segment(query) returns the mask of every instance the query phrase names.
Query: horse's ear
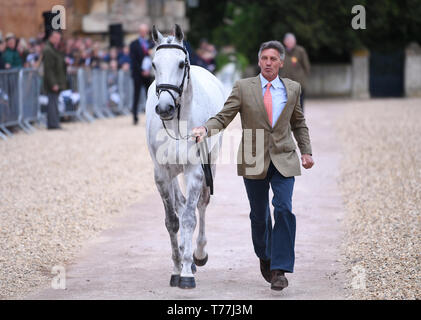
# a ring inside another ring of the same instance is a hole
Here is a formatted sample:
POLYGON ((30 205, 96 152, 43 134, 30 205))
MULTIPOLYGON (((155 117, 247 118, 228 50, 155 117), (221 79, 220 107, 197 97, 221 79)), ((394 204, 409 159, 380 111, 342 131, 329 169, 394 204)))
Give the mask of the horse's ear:
POLYGON ((184 36, 183 32, 181 28, 178 24, 175 24, 175 30, 174 35, 175 33, 176 40, 182 43, 184 36))
POLYGON ((159 32, 155 26, 156 25, 153 25, 152 34, 152 38, 156 44, 160 44, 163 38, 163 35, 159 32))

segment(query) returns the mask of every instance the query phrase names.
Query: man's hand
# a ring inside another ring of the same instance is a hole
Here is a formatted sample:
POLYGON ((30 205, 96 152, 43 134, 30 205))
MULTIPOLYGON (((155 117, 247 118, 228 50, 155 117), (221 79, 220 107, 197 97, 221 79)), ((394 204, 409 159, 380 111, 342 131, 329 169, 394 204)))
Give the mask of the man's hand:
POLYGON ((195 141, 198 136, 198 142, 202 142, 204 138, 207 134, 206 128, 203 126, 199 126, 201 127, 196 127, 192 129, 192 137, 193 141, 194 139, 195 141))
POLYGON ((58 92, 59 88, 59 87, 57 84, 53 86, 52 89, 54 92, 58 92))
POLYGON ((303 154, 301 157, 302 162, 302 166, 306 169, 310 169, 314 164, 314 162, 312 156, 309 154, 303 154))

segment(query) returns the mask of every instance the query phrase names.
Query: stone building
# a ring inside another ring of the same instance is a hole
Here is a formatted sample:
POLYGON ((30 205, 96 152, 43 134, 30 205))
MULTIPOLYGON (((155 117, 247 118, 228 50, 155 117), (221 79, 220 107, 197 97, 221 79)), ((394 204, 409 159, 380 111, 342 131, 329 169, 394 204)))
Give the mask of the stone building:
MULTIPOLYGON (((103 35, 108 33, 109 25, 121 23, 126 37, 126 42, 132 37, 136 36, 139 24, 142 22, 149 24, 150 26, 155 25, 161 30, 165 32, 171 31, 176 23, 180 25, 187 31, 189 27, 187 18, 185 17, 186 13, 186 4, 184 0, 89 0, 89 10, 82 16, 80 28, 84 34, 97 35, 103 35)), ((74 0, 75 3, 80 1, 74 0)))
POLYGON ((186 2, 182 0, 16 0, 12 1, 6 0, 0 0, 0 26, 3 36, 8 32, 12 32, 19 37, 29 38, 44 30, 44 21, 42 15, 43 11, 50 11, 54 5, 62 5, 66 10, 66 30, 65 35, 69 36, 82 35, 89 36, 97 40, 108 41, 109 24, 122 24, 126 43, 136 35, 139 23, 144 22, 150 25, 154 24, 162 31, 169 32, 177 22, 186 30, 190 29, 186 14, 186 2))

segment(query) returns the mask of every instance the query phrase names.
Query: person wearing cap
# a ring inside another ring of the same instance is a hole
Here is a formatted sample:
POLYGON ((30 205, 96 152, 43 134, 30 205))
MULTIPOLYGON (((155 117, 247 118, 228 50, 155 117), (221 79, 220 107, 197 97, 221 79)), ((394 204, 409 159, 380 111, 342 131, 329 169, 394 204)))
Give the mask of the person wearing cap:
POLYGON ((5 64, 5 68, 7 69, 14 68, 22 68, 23 64, 20 56, 17 50, 16 49, 16 39, 13 33, 8 33, 5 38, 6 40, 6 49, 2 55, 2 58, 5 64))

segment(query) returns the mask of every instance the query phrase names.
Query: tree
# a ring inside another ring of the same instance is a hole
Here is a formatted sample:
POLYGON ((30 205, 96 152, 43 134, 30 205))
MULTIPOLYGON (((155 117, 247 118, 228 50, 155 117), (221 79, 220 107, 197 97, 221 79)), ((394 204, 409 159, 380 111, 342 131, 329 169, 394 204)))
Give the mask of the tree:
POLYGON ((253 63, 257 62, 257 51, 262 42, 274 39, 281 40, 286 32, 291 32, 295 34, 299 43, 306 48, 312 62, 330 62, 349 61, 352 51, 365 47, 369 49, 379 51, 383 50, 390 51, 402 49, 411 41, 421 42, 421 0, 385 0, 377 1, 361 0, 357 3, 366 7, 366 29, 354 30, 351 26, 351 21, 354 16, 351 11, 356 4, 354 0, 268 0, 264 1, 250 0, 227 0, 219 1, 201 0, 198 8, 188 10, 191 26, 190 39, 196 46, 200 37, 205 37, 219 46, 228 45, 233 45, 253 63))

